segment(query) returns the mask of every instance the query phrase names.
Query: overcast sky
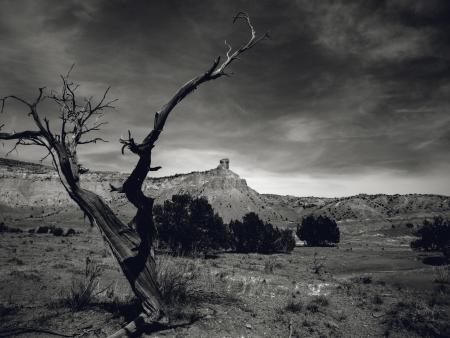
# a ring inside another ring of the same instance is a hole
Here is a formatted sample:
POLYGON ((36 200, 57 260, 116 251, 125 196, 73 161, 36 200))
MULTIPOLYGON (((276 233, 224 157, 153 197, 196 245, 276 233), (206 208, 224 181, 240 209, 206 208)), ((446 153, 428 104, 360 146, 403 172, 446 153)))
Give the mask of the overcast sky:
MULTIPOLYGON (((230 158, 230 167, 259 192, 310 196, 341 196, 362 193, 429 193, 450 194, 450 1, 407 1, 403 0, 345 1, 124 1, 108 0, 36 1, 2 0, 0 15, 0 96, 15 94, 30 99, 36 96, 38 87, 58 88, 59 74, 64 73, 75 63, 72 79, 81 84, 80 95, 97 96, 108 86, 112 86, 110 97, 119 99, 114 110, 104 118, 109 122, 101 134, 109 143, 83 146, 79 149, 81 162, 91 169, 130 171, 137 159, 131 154, 121 155, 118 138, 130 129, 137 139, 144 137, 153 123, 153 115, 184 82, 208 69, 215 57, 225 53, 224 39, 237 46, 249 37, 247 27, 241 23, 232 24, 232 16, 241 9, 249 13, 258 33, 270 32, 271 38, 251 50, 232 66, 233 76, 206 83, 173 110, 155 150, 152 163, 163 167, 158 176, 214 168, 222 157, 230 158)), ((0 119, 6 126, 3 131, 33 128, 25 109, 10 103, 0 119)), ((40 150, 23 147, 10 158, 39 160, 40 150)), ((5 143, 0 149, 0 156, 4 156, 12 145, 5 143)), ((54 113, 43 109, 40 114, 52 117, 54 113)))

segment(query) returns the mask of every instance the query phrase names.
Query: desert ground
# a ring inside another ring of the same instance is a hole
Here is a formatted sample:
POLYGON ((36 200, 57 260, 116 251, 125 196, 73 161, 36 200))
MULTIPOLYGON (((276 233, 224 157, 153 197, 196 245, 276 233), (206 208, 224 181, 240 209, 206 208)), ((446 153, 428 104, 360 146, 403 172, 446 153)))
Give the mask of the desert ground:
MULTIPOLYGON (((296 247, 291 254, 241 254, 221 252, 206 258, 180 258, 157 252, 159 276, 172 324, 150 327, 145 337, 434 337, 450 336, 450 290, 448 265, 437 255, 413 252, 409 247, 411 229, 397 225, 395 229, 354 234, 342 234, 339 246, 322 248, 296 247)), ((20 209, 2 208, 2 216, 10 227, 21 229, 21 233, 0 233, 0 337, 51 337, 58 335, 81 337, 105 337, 119 329, 139 313, 139 306, 98 231, 86 223, 78 212, 67 210, 52 214, 38 208, 20 209), (86 282, 86 258, 98 273, 93 283, 94 293, 82 307, 74 306, 73 288, 86 282), (73 227, 78 233, 68 237, 27 232, 35 227, 56 224, 63 228, 73 227)))

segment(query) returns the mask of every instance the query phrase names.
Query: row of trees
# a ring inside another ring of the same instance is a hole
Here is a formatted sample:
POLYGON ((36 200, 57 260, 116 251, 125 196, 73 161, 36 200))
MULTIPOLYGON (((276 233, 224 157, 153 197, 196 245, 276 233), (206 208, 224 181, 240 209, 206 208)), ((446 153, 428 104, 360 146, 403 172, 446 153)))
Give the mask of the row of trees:
POLYGON ((413 233, 419 238, 411 242, 411 248, 415 250, 430 251, 438 251, 443 253, 446 258, 450 259, 450 220, 444 218, 439 216, 433 218, 433 220, 424 220, 423 226, 413 233))
MULTIPOLYGON (((172 252, 178 255, 189 255, 197 253, 207 254, 208 252, 220 249, 231 249, 237 252, 247 253, 252 252, 262 253, 291 252, 295 246, 295 240, 291 229, 280 229, 260 219, 258 215, 252 212, 245 215, 242 220, 232 220, 229 225, 225 224, 222 219, 213 209, 205 197, 194 198, 187 194, 182 195, 174 195, 171 200, 165 201, 163 205, 156 205, 153 211, 155 223, 157 228, 160 245, 167 247, 172 252)), ((339 242, 340 236, 339 229, 335 221, 325 216, 311 216, 305 218, 297 228, 297 236, 311 246, 321 246, 330 245, 339 242)))
POLYGON ((182 195, 174 195, 171 200, 166 200, 163 205, 156 205, 153 211, 155 223, 159 236, 159 241, 168 247, 173 252, 179 255, 186 255, 198 252, 206 253, 211 250, 216 250, 221 248, 226 249, 229 247, 230 237, 227 227, 220 216, 214 212, 211 206, 205 198, 193 198, 187 194, 182 195))
POLYGON ((232 238, 232 245, 237 252, 257 252, 261 253, 284 252, 291 252, 295 246, 295 240, 292 231, 289 229, 280 229, 276 227, 275 228, 269 223, 264 223, 255 213, 251 212, 244 216, 242 222, 237 220, 230 222, 230 231, 232 238))
POLYGON ((207 254, 208 252, 220 249, 230 249, 240 252, 256 252, 260 253, 291 252, 295 246, 295 240, 290 229, 279 229, 271 224, 263 222, 255 213, 249 213, 245 215, 242 221, 231 221, 229 225, 225 224, 222 219, 212 208, 205 197, 194 198, 187 194, 183 195, 174 195, 171 200, 165 201, 163 205, 156 205, 153 211, 155 224, 157 228, 160 245, 165 246, 177 255, 189 255, 197 253, 207 254))
MULTIPOLYGON (((159 234, 159 240, 173 252, 180 255, 187 255, 197 252, 206 253, 212 250, 223 249, 230 249, 244 253, 255 252, 259 253, 290 252, 296 246, 292 231, 288 229, 280 229, 262 221, 257 214, 252 212, 245 215, 242 221, 237 220, 231 221, 229 225, 225 224, 220 216, 214 212, 211 206, 205 198, 193 198, 187 195, 174 195, 171 201, 166 201, 163 206, 156 205, 154 209, 155 221, 159 234)), ((340 230, 335 220, 323 215, 307 215, 297 227, 296 232, 297 237, 309 246, 328 246, 340 242, 340 230)), ((450 220, 439 216, 429 220, 425 220, 421 228, 413 233, 419 238, 411 242, 411 247, 415 250, 442 252, 446 257, 450 259, 450 220)))
POLYGON ((303 219, 301 224, 297 228, 297 235, 299 239, 305 241, 308 246, 327 246, 339 243, 340 239, 340 231, 337 224, 335 220, 329 218, 329 217, 320 215, 318 216, 313 215, 309 215, 303 219))

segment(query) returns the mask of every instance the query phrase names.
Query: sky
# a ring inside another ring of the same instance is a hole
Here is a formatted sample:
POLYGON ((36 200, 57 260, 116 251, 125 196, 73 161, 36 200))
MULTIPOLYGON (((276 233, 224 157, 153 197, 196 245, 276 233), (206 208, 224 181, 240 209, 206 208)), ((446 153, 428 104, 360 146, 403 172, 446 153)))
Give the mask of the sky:
MULTIPOLYGON (((450 4, 448 0, 299 1, 215 1, 93 0, 41 1, 3 0, 0 15, 0 96, 14 94, 32 101, 40 87, 59 89, 61 74, 65 74, 73 63, 72 80, 80 84, 79 96, 97 98, 111 85, 110 98, 118 100, 104 118, 108 123, 98 135, 110 142, 79 146, 80 163, 91 169, 129 172, 138 159, 132 154, 121 155, 118 139, 129 131, 140 141, 153 127, 153 115, 185 82, 207 70, 216 57, 226 52, 225 39, 235 48, 250 38, 248 28, 242 23, 232 23, 233 14, 245 10, 250 16, 258 35, 269 31, 271 37, 244 54, 231 66, 232 76, 205 83, 174 109, 153 152, 153 164, 164 167, 155 176, 212 169, 224 157, 230 158, 230 167, 258 192, 307 196, 346 196, 361 193, 432 193, 450 195, 450 4)), ((5 126, 2 131, 35 129, 25 108, 12 102, 6 106, 0 120, 5 126)), ((8 156, 15 159, 38 161, 44 153, 40 148, 22 147, 8 156)), ((39 108, 40 115, 49 117, 52 126, 59 126, 54 109, 48 105, 39 108)), ((0 147, 0 156, 5 156, 13 144, 4 142, 0 147)))

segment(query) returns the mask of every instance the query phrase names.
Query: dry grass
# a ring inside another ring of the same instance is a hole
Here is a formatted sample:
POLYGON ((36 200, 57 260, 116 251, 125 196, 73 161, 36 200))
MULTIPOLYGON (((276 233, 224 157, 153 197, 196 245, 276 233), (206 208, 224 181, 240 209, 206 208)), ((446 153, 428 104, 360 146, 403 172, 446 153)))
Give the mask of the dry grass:
POLYGON ((384 301, 380 294, 376 293, 375 293, 372 298, 372 303, 375 305, 380 305, 384 303, 384 301))
POLYGON ((445 265, 447 266, 440 266, 434 267, 433 271, 434 275, 434 280, 436 283, 449 284, 450 284, 450 265, 445 265))
POLYGON ((71 288, 68 292, 63 299, 63 304, 69 307, 73 311, 80 311, 93 302, 94 298, 96 295, 95 290, 97 289, 101 272, 101 268, 94 263, 88 256, 85 264, 85 271, 84 275, 82 279, 75 279, 72 283, 71 288))
POLYGON ((319 257, 317 253, 318 252, 314 252, 313 260, 311 270, 312 268, 313 273, 319 275, 323 272, 324 266, 324 262, 323 264, 324 258, 325 257, 319 257))
POLYGON ((302 311, 303 307, 303 303, 301 300, 294 298, 296 297, 293 297, 289 298, 285 307, 284 306, 284 310, 290 312, 294 313, 298 313, 302 311))
POLYGON ((264 263, 264 271, 266 274, 270 274, 274 273, 276 269, 281 269, 283 268, 283 264, 272 257, 270 257, 266 259, 264 263))
POLYGON ((200 259, 194 259, 161 255, 156 258, 157 279, 163 300, 167 307, 168 316, 173 319, 181 320, 186 319, 192 322, 194 319, 199 317, 198 309, 199 305, 204 303, 225 302, 229 302, 232 298, 229 293, 225 277, 221 274, 213 274, 207 266, 201 264, 200 259))
POLYGON ((168 305, 172 305, 178 303, 185 303, 195 292, 197 288, 196 281, 199 278, 200 270, 194 261, 189 261, 176 263, 176 258, 165 256, 159 256, 156 260, 157 279, 161 294, 165 303, 168 305))
POLYGON ((373 280, 372 276, 368 275, 360 275, 362 276, 352 278, 351 281, 355 283, 362 284, 370 284, 374 281, 373 280))
POLYGON ((321 296, 314 296, 310 301, 306 307, 307 310, 313 313, 319 312, 323 307, 325 307, 329 306, 330 303, 328 297, 324 295, 319 295, 321 296))
POLYGON ((450 335, 450 326, 444 313, 433 306, 431 306, 416 296, 411 294, 412 295, 405 295, 404 300, 395 303, 391 309, 387 314, 387 318, 385 322, 387 326, 386 335, 389 335, 391 331, 403 332, 407 331, 425 337, 446 337, 450 335))

